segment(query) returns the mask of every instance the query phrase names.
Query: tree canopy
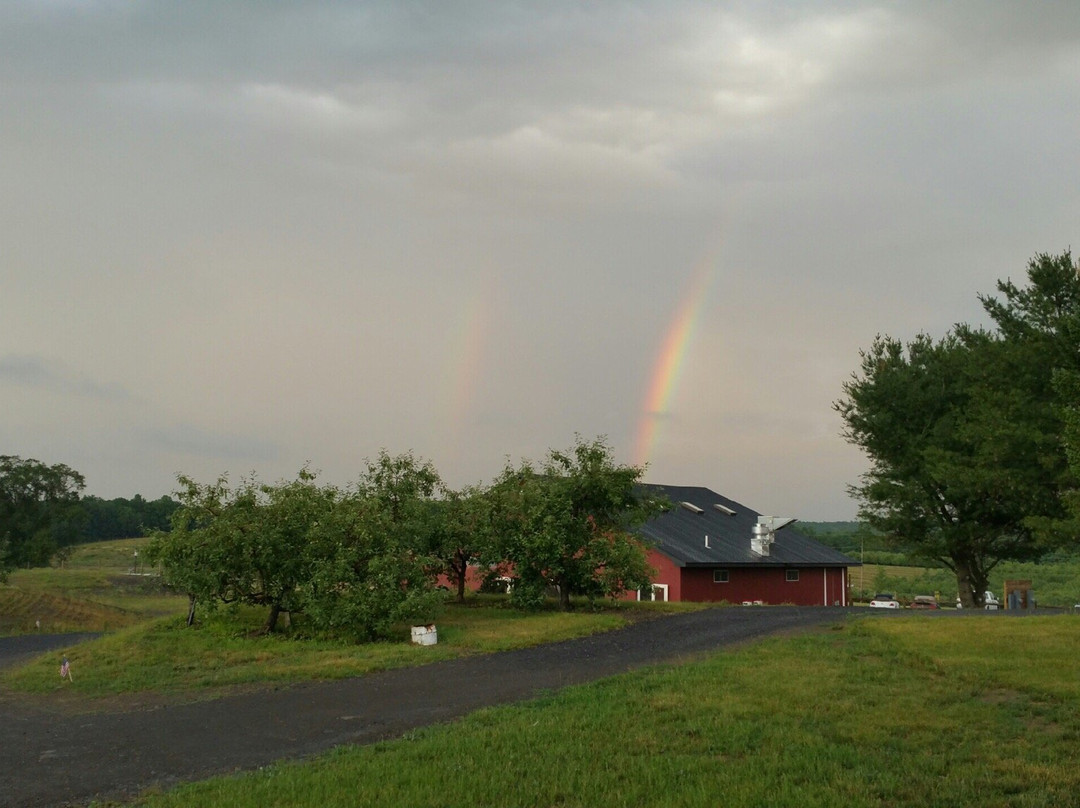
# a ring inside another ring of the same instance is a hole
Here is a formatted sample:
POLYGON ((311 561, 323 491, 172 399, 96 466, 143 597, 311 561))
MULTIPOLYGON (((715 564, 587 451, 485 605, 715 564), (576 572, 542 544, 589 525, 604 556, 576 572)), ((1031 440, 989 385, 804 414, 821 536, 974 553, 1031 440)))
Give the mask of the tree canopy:
POLYGON ((332 493, 315 485, 313 475, 302 469, 296 480, 272 486, 248 479, 232 490, 224 477, 206 486, 182 476, 181 506, 173 514, 171 532, 156 532, 146 554, 151 563, 161 563, 165 582, 188 595, 190 604, 188 622, 193 622, 196 601, 245 603, 270 607, 264 630, 272 632, 282 611, 289 612, 299 607, 298 587, 306 580, 311 534, 329 509, 332 493))
POLYGON ((640 467, 615 464, 610 447, 603 438, 587 441, 579 440, 567 451, 550 450, 540 468, 525 460, 518 468, 508 466, 492 487, 497 516, 498 556, 512 564, 513 599, 526 606, 542 598, 546 587, 557 587, 562 608, 569 609, 571 594, 612 597, 650 585, 655 573, 647 564, 647 553, 639 538, 629 531, 661 511, 661 503, 646 496, 637 484, 644 470, 640 467))
POLYGON ((588 442, 580 440, 568 451, 552 451, 539 468, 526 460, 517 468, 508 466, 492 486, 448 490, 433 465, 408 453, 393 456, 384 451, 367 463, 357 482, 346 490, 318 484, 314 474, 305 469, 292 481, 269 485, 249 479, 232 488, 225 477, 205 486, 181 475, 180 507, 172 514, 171 531, 156 531, 146 556, 161 567, 166 583, 189 595, 189 623, 194 620, 195 605, 239 602, 269 607, 265 631, 273 631, 281 611, 300 616, 313 630, 365 640, 389 635, 397 624, 431 622, 446 597, 435 588, 439 575, 446 575, 462 600, 470 564, 507 569, 514 578, 513 601, 527 609, 543 603, 547 587, 558 587, 563 608, 569 607, 571 594, 613 597, 651 584, 653 572, 646 563, 646 550, 630 530, 660 510, 660 503, 648 497, 637 484, 643 469, 615 464, 603 438, 588 442))
POLYGON ((93 495, 81 497, 81 506, 86 515, 79 541, 89 542, 113 539, 139 537, 156 530, 168 530, 170 526, 170 516, 180 503, 166 495, 154 500, 148 500, 137 494, 131 498, 116 498, 107 500, 93 495))
MULTIPOLYGON (((1080 351, 1080 274, 1067 252, 1061 256, 1039 255, 1029 264, 1026 288, 1002 281, 997 288, 1004 298, 983 297, 981 301, 997 327, 993 332, 960 324, 940 340, 922 334, 907 343, 882 335, 861 356, 860 368, 844 386, 844 397, 834 405, 845 422, 845 437, 867 453, 872 467, 851 490, 861 503, 860 516, 895 542, 956 572, 960 598, 966 606, 981 605, 990 570, 1003 559, 1035 559, 1047 549, 1050 532, 1040 527, 1063 516, 1062 495, 1070 486, 1064 439, 1065 398, 1054 395, 1055 381, 1076 373, 1080 351)), ((1064 380, 1056 389, 1066 394, 1064 380)))
POLYGON ((233 489, 224 477, 207 486, 181 476, 180 507, 173 514, 171 531, 154 534, 147 554, 151 563, 161 564, 165 582, 189 596, 189 625, 198 601, 209 605, 236 602, 268 607, 265 631, 274 631, 281 612, 306 615, 314 629, 367 639, 385 634, 397 620, 429 619, 438 602, 428 570, 431 561, 418 550, 426 512, 419 503, 434 487, 431 468, 407 455, 394 458, 382 453, 350 492, 317 483, 315 474, 304 468, 294 480, 270 485, 249 478, 233 489))
POLYGON ((48 465, 37 460, 4 455, 0 459, 0 580, 14 567, 47 565, 56 553, 76 541, 84 515, 79 506, 79 492, 86 486, 83 476, 64 464, 48 465))

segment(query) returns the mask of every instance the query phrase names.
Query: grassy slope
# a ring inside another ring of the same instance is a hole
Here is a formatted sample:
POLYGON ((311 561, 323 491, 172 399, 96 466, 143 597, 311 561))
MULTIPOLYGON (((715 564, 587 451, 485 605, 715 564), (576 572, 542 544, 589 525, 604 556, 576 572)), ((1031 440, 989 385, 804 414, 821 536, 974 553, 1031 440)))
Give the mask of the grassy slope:
POLYGON ((399 740, 368 747, 342 749, 311 762, 272 766, 249 775, 211 780, 147 798, 144 805, 234 808, 289 806, 329 808, 377 805, 452 806, 680 806, 705 808, 771 805, 932 808, 1078 805, 1080 777, 1073 752, 1080 737, 1080 686, 1073 657, 1080 634, 1080 620, 1072 616, 1014 619, 985 616, 945 620, 913 615, 887 619, 852 621, 831 632, 767 641, 694 664, 654 669, 571 689, 524 705, 484 710, 452 725, 426 729, 399 740))
POLYGON ((20 668, 0 673, 0 684, 20 692, 77 694, 90 698, 120 693, 202 691, 244 684, 342 678, 392 668, 567 639, 617 628, 644 612, 686 610, 678 604, 629 604, 596 611, 525 613, 496 605, 485 608, 450 605, 438 621, 438 645, 426 647, 414 646, 405 641, 358 645, 332 641, 296 640, 281 634, 263 636, 253 632, 265 617, 260 610, 246 609, 217 614, 190 628, 183 625, 183 618, 170 618, 137 625, 102 638, 41 656, 20 668), (60 653, 68 655, 75 675, 73 683, 60 682, 55 672, 60 653))
POLYGON ((134 552, 145 544, 144 538, 95 543, 80 546, 62 568, 53 567, 14 571, 6 585, 0 585, 0 635, 27 633, 40 630, 45 633, 60 633, 74 631, 109 631, 133 625, 149 618, 182 612, 186 605, 186 599, 167 593, 154 577, 132 574, 136 559, 134 552))

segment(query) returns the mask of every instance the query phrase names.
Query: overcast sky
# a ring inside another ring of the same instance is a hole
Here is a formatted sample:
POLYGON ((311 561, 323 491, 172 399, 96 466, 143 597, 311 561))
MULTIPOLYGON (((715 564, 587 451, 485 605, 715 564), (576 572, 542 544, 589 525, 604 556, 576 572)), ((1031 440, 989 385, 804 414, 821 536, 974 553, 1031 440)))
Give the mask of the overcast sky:
POLYGON ((1008 276, 1021 282, 1031 256, 1070 248, 1080 219, 1080 3, 760 3, 250 3, 6 0, 0 12, 0 452, 70 465, 85 475, 90 495, 156 497, 176 490, 175 476, 289 479, 307 462, 327 482, 348 484, 381 448, 431 460, 451 486, 490 481, 504 465, 606 434, 619 462, 648 463, 649 482, 707 486, 760 511, 810 520, 851 519, 857 507, 846 491, 868 464, 844 439, 832 403, 875 335, 943 334, 956 321, 984 323, 977 297, 1008 276))

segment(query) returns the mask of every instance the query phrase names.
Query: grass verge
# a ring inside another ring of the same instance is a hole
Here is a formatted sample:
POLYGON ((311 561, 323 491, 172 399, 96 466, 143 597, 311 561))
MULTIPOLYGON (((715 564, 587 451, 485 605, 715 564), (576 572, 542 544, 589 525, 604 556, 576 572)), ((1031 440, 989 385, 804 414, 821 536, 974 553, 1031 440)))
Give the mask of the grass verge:
POLYGON ((478 653, 488 653, 574 638, 621 627, 630 620, 665 611, 685 611, 676 604, 627 604, 594 610, 523 612, 482 601, 471 601, 467 606, 449 605, 437 623, 438 644, 422 648, 407 643, 408 627, 403 628, 401 641, 358 644, 291 638, 287 634, 260 635, 256 630, 265 618, 264 610, 245 608, 218 611, 189 629, 179 616, 136 625, 99 639, 38 657, 24 666, 0 674, 0 683, 14 691, 43 694, 61 692, 88 698, 152 691, 160 693, 199 692, 206 696, 231 686, 343 678, 386 669, 420 664, 478 653), (61 682, 56 673, 62 652, 71 662, 74 682, 61 682))
POLYGON ((890 620, 853 620, 830 632, 766 641, 697 663, 630 674, 574 688, 523 705, 484 710, 454 724, 422 730, 395 741, 359 748, 343 748, 310 762, 275 765, 250 774, 182 786, 167 794, 148 795, 139 805, 155 808, 182 806, 225 808, 412 806, 668 806, 691 808, 797 805, 807 808, 909 806, 932 808, 1076 805, 1080 782, 1074 751, 1080 736, 1080 707, 1075 662, 1067 649, 1076 648, 1080 623, 1075 617, 941 620, 912 615, 890 620), (1038 674, 1021 676, 1023 663, 1038 674))

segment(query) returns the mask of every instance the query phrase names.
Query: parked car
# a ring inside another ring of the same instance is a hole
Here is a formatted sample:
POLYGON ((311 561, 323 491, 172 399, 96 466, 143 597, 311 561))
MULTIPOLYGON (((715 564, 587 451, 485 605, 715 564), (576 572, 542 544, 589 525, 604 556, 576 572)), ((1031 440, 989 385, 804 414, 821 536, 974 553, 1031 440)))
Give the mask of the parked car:
MULTIPOLYGON (((997 610, 1001 608, 1000 603, 993 592, 987 591, 984 594, 984 608, 987 610, 997 610)), ((961 601, 958 595, 956 602, 956 609, 962 609, 963 607, 961 601)))
POLYGON ((915 595, 909 607, 912 609, 930 609, 935 610, 940 608, 938 603, 935 597, 930 595, 915 595))
POLYGON ((879 593, 870 601, 869 606, 873 608, 900 609, 900 604, 891 593, 879 593))

